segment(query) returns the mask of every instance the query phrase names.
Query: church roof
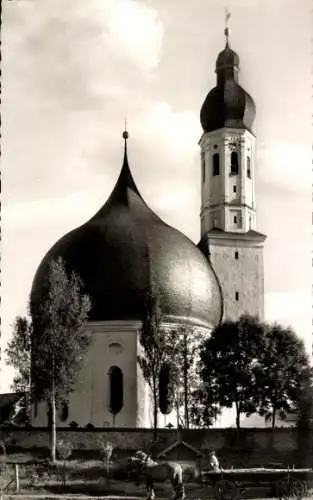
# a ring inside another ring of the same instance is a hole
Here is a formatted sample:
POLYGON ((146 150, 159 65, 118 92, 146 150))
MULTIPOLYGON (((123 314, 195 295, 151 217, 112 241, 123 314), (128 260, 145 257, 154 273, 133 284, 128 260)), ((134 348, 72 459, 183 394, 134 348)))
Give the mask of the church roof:
POLYGON ((24 393, 2 393, 4 394, 0 394, 0 409, 8 406, 16 404, 19 401, 24 397, 24 393))
POLYGON ((193 242, 184 235, 161 220, 145 203, 134 181, 129 167, 127 153, 127 136, 124 135, 125 145, 123 165, 117 182, 110 197, 100 210, 89 221, 67 234, 56 243, 43 259, 34 278, 31 295, 31 308, 40 298, 42 287, 51 260, 63 257, 68 271, 76 271, 80 276, 84 284, 85 291, 90 295, 92 307, 89 319, 93 321, 128 320, 142 320, 144 315, 147 295, 158 290, 161 297, 161 307, 166 320, 177 322, 181 321, 211 328, 218 324, 222 315, 221 293, 214 271, 206 258, 193 242))
POLYGON ((157 457, 160 458, 164 457, 174 450, 180 448, 185 448, 189 450, 195 455, 198 457, 203 457, 204 455, 201 451, 194 447, 190 444, 182 440, 179 439, 158 453, 157 457))

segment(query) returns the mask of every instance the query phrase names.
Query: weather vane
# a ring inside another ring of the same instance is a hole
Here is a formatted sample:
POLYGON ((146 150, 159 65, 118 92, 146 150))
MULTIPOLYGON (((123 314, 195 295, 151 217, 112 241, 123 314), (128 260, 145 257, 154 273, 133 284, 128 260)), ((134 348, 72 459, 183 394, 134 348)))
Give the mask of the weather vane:
POLYGON ((230 30, 228 26, 228 21, 231 16, 231 14, 226 6, 225 11, 225 27, 224 32, 226 39, 227 44, 228 44, 228 40, 230 32, 230 30))

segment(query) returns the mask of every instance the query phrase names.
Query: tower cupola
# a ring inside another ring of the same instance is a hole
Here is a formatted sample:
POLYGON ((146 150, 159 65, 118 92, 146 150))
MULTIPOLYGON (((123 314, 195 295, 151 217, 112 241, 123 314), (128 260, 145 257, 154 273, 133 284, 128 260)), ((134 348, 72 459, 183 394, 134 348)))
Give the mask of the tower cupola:
POLYGON ((238 84, 239 76, 239 66, 240 60, 238 55, 235 51, 231 49, 229 42, 229 30, 227 25, 224 32, 226 39, 226 44, 224 50, 220 52, 217 58, 216 63, 217 84, 208 94, 202 106, 200 113, 200 120, 204 133, 209 132, 223 128, 243 128, 251 131, 255 116, 255 105, 252 97, 238 84))

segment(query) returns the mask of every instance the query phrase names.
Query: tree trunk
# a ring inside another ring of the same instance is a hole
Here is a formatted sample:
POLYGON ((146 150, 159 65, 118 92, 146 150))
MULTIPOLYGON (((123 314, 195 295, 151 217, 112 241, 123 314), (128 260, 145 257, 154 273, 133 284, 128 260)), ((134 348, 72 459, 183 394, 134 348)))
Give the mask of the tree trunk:
POLYGON ((187 355, 188 357, 187 346, 187 335, 188 334, 184 333, 184 365, 183 369, 184 387, 184 404, 185 424, 185 428, 188 429, 189 427, 189 420, 188 399, 188 362, 187 355))
POLYGON ((276 422, 276 410, 273 406, 272 411, 272 430, 274 430, 276 422))
POLYGON ((154 400, 153 409, 153 425, 154 431, 153 436, 154 434, 154 440, 158 439, 157 438, 158 417, 158 401, 157 386, 155 381, 154 380, 153 387, 153 402, 154 400))
POLYGON ((240 429, 240 412, 238 403, 236 403, 236 427, 239 432, 240 429))
POLYGON ((56 463, 56 410, 55 389, 54 368, 54 358, 52 361, 52 368, 51 389, 51 396, 50 400, 51 406, 51 459, 52 463, 56 463))
POLYGON ((32 406, 33 402, 32 391, 32 381, 31 362, 30 364, 29 375, 29 379, 28 390, 26 390, 25 396, 26 416, 28 423, 31 424, 32 422, 32 406))
POLYGON ((176 397, 176 408, 177 424, 177 430, 179 427, 179 416, 180 418, 179 411, 179 383, 177 380, 176 397))
POLYGON ((239 447, 240 441, 240 406, 238 402, 235 403, 236 409, 236 421, 237 439, 237 444, 239 447))
POLYGON ((55 463, 56 459, 56 412, 55 395, 54 390, 51 395, 51 457, 52 463, 55 463))

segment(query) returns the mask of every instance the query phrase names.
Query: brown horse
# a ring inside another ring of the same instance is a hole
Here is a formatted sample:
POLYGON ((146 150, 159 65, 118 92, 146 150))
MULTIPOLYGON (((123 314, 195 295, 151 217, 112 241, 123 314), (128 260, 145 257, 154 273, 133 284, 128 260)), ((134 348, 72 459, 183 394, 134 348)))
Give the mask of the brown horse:
POLYGON ((172 500, 183 500, 185 497, 182 468, 180 464, 172 462, 158 462, 153 460, 145 453, 141 451, 137 451, 135 455, 130 458, 132 465, 136 467, 138 473, 144 477, 148 495, 147 500, 151 500, 155 499, 154 482, 159 481, 165 482, 165 481, 169 480, 173 489, 173 493, 172 500))

